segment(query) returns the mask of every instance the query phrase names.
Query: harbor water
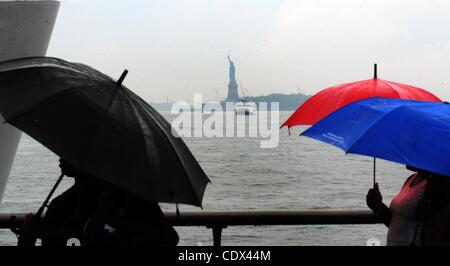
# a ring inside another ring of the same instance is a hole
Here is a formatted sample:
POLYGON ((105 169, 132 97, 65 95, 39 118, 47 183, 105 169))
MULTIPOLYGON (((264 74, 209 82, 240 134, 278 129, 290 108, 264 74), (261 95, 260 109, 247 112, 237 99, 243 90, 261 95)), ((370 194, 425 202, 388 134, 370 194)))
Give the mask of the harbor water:
MULTIPOLYGON (((278 145, 274 148, 264 149, 260 147, 261 137, 231 137, 225 138, 209 137, 183 138, 213 183, 207 186, 203 202, 203 209, 185 205, 179 205, 180 212, 187 211, 247 211, 342 210, 355 210, 366 209, 365 196, 373 181, 373 158, 347 154, 336 148, 305 137, 298 136, 305 127, 291 128, 291 136, 285 128, 280 130, 278 145)), ((387 231, 385 225, 300 225, 296 226, 249 226, 229 227, 223 230, 222 245, 349 245, 364 246, 369 239, 376 238, 384 244, 387 231)), ((41 145, 24 134, 21 140, 8 184, 0 208, 0 213, 12 213, 35 212, 46 197, 59 175, 58 157, 41 145)), ((401 165, 377 159, 377 179, 386 205, 400 189, 410 172, 401 165)), ((181 239, 179 245, 212 245, 212 231, 204 227, 175 227, 181 239)), ((0 245, 16 245, 17 239, 11 231, 4 229, 0 231, 0 245)), ((67 177, 55 194, 56 196, 71 185, 71 179, 67 177)), ((175 211, 175 204, 160 204, 165 211, 175 211)), ((279 112, 279 122, 284 121, 292 112, 279 112)), ((162 113, 171 122, 176 116, 169 113, 162 113)))

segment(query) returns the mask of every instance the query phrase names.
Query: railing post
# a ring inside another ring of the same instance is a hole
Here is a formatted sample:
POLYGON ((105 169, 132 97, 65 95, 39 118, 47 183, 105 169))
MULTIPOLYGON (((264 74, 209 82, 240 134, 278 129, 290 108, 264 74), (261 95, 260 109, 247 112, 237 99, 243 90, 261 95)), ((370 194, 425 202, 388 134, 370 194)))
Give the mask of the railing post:
POLYGON ((212 229, 213 235, 213 244, 216 248, 217 247, 221 246, 221 242, 222 230, 228 226, 224 226, 220 225, 218 226, 207 226, 207 228, 212 229))

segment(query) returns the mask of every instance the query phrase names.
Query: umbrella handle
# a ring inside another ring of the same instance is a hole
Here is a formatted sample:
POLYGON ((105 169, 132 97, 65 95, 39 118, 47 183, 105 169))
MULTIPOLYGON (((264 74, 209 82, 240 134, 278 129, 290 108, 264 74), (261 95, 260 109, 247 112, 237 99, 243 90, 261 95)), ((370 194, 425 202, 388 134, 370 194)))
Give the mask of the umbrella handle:
POLYGON ((36 214, 37 217, 41 217, 41 216, 44 211, 44 210, 51 198, 57 188, 62 180, 64 176, 64 174, 61 174, 57 181, 50 192, 42 205, 39 209, 36 214))
POLYGON ((373 185, 375 188, 376 180, 376 159, 377 158, 373 157, 373 185))
MULTIPOLYGON (((14 229, 11 230, 18 235, 18 241, 17 245, 20 246, 35 246, 36 242, 36 238, 33 236, 26 234, 22 234, 20 230, 14 229)), ((60 176, 42 205, 39 209, 36 214, 37 217, 41 217, 44 211, 44 210, 55 191, 56 189, 59 185, 65 174, 61 174, 60 176)))

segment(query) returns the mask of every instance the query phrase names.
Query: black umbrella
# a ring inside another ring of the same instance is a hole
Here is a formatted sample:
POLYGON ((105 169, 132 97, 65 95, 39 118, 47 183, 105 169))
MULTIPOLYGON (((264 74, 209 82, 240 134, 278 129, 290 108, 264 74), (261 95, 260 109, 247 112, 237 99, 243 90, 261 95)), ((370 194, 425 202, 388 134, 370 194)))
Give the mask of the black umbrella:
POLYGON ((0 63, 0 112, 5 121, 15 126, 41 143, 62 158, 86 173, 129 191, 150 201, 182 203, 200 206, 206 186, 210 181, 182 139, 173 136, 170 124, 145 101, 121 84, 126 73, 117 81, 86 65, 67 62, 61 59, 44 57, 34 57, 13 60, 0 63))

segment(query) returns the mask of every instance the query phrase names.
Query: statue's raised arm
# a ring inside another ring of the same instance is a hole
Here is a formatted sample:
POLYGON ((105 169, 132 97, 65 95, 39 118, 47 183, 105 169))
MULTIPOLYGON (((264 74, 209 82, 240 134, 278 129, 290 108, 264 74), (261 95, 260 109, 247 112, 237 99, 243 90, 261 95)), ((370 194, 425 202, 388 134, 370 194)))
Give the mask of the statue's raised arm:
POLYGON ((233 61, 231 61, 230 57, 228 54, 228 59, 230 64, 229 68, 229 72, 230 82, 236 82, 235 79, 235 66, 233 61))

